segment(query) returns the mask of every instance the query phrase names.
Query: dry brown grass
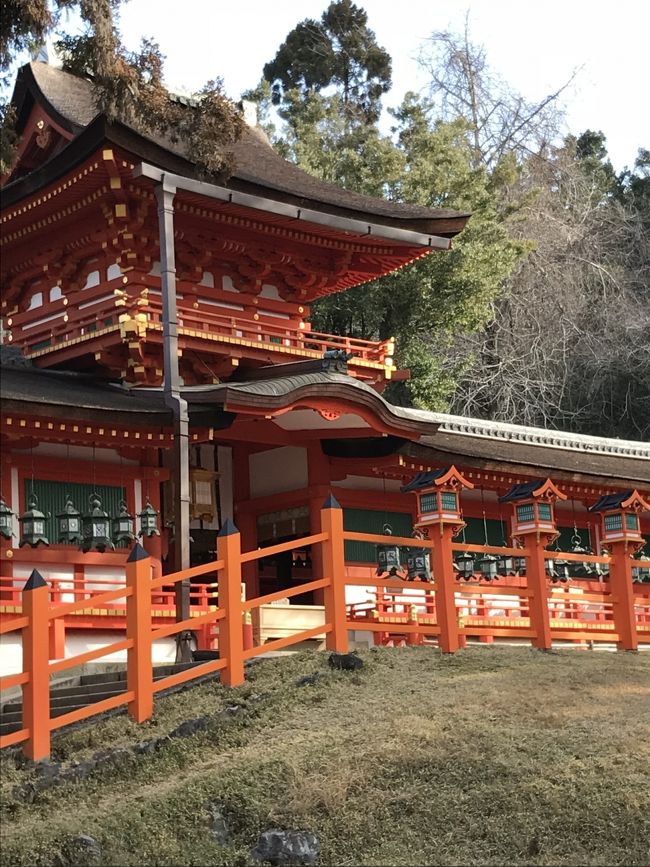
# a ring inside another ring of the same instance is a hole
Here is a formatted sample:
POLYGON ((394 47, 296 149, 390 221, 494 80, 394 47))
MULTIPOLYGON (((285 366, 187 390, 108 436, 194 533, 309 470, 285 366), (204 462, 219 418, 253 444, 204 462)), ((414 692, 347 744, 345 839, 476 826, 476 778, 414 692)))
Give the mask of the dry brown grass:
POLYGON ((245 710, 230 724, 172 744, 161 753, 86 783, 48 792, 34 805, 15 806, 6 791, 26 774, 6 761, 1 864, 50 864, 68 833, 87 833, 97 837, 105 848, 105 864, 246 864, 259 831, 274 825, 313 830, 322 840, 322 864, 415 864, 650 865, 650 655, 571 651, 543 654, 527 648, 471 648, 449 659, 430 649, 379 650, 362 654, 367 666, 356 675, 329 671, 323 654, 312 653, 259 664, 245 687, 230 692, 214 684, 162 700, 147 734, 126 720, 109 720, 86 732, 62 735, 56 743, 64 755, 164 733, 184 718, 215 712, 235 699, 245 710), (207 801, 221 804, 233 832, 230 844, 218 847, 207 834, 207 801), (322 674, 315 686, 296 687, 296 678, 317 670, 322 674))

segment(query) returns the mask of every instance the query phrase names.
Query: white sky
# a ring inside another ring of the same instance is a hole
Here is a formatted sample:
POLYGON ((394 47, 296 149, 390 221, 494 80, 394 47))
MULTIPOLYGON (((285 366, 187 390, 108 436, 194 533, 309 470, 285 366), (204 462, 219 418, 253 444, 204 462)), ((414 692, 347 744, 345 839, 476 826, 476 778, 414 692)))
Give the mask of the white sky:
MULTIPOLYGON (((650 117, 648 43, 650 28, 650 4, 645 0, 617 0, 616 4, 602 0, 464 0, 355 0, 368 14, 370 26, 393 59, 393 89, 385 98, 384 105, 398 105, 407 89, 418 90, 426 83, 414 59, 421 44, 433 30, 454 29, 461 32, 468 7, 473 42, 485 45, 489 64, 516 89, 531 99, 540 99, 566 82, 576 68, 583 68, 573 85, 563 95, 569 130, 578 134, 588 128, 605 132, 612 161, 618 170, 633 164, 639 146, 650 147, 650 117)), ((170 86, 196 90, 209 78, 222 77, 228 94, 235 99, 259 81, 264 63, 272 59, 288 32, 305 17, 319 18, 330 0, 130 0, 121 8, 121 35, 129 48, 136 48, 142 35, 155 38, 166 57, 166 79, 170 86)))

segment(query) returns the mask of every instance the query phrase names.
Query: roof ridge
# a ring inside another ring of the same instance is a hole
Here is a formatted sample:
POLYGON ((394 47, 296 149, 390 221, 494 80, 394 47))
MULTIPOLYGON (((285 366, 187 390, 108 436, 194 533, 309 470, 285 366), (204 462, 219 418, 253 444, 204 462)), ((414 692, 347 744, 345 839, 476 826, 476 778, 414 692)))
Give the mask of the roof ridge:
POLYGON ((650 445, 641 441, 604 437, 509 423, 441 413, 431 413, 440 425, 440 431, 472 436, 518 441, 551 448, 571 448, 576 450, 632 456, 650 460, 650 445))

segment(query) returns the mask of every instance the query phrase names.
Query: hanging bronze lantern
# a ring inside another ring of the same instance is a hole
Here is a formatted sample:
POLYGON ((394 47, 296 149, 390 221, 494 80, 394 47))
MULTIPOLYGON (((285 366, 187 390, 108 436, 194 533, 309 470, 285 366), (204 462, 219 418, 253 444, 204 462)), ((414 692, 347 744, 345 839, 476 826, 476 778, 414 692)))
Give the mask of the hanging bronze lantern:
POLYGON ((49 546, 49 541, 45 535, 45 521, 49 519, 50 513, 44 513, 38 509, 38 499, 32 491, 27 502, 27 510, 18 518, 20 525, 20 539, 19 546, 28 545, 35 548, 39 543, 49 546))
POLYGON ((145 537, 149 538, 155 535, 160 536, 157 521, 159 514, 153 507, 147 497, 147 499, 144 507, 138 515, 140 526, 139 537, 145 537))
POLYGON ((115 550, 110 537, 110 518, 107 512, 102 509, 102 502, 97 493, 92 493, 89 499, 90 511, 83 515, 82 523, 83 533, 83 541, 81 549, 84 553, 93 550, 103 553, 106 549, 115 550))
POLYGON ((633 581, 641 583, 650 582, 650 557, 642 552, 632 559, 637 564, 632 569, 633 581))
POLYGON ((129 512, 125 501, 121 500, 119 504, 119 510, 118 514, 112 518, 112 539, 115 544, 123 542, 130 543, 135 539, 134 528, 134 521, 133 517, 129 512))
MULTIPOLYGON (((592 572, 592 564, 585 561, 571 561, 569 564, 569 571, 570 577, 579 578, 588 578, 592 572)), ((571 540, 571 547, 570 552, 576 554, 592 554, 591 550, 581 544, 582 540, 574 525, 574 534, 571 540)))
MULTIPOLYGON (((376 575, 381 577, 386 574, 394 576, 404 569, 401 560, 401 552, 399 546, 394 544, 387 544, 385 545, 377 545, 377 566, 376 575)), ((392 529, 389 524, 385 524, 383 528, 383 533, 388 536, 392 535, 392 529)))
POLYGON ((502 554, 497 556, 497 571, 500 576, 504 577, 517 575, 514 563, 514 558, 508 554, 502 554))
POLYGON ((565 583, 569 580, 570 574, 569 563, 566 559, 554 559, 554 569, 555 577, 552 579, 557 582, 565 583))
POLYGON ((471 580, 474 576, 475 568, 475 560, 473 555, 469 552, 465 552, 457 555, 455 559, 455 563, 458 569, 459 577, 467 581, 471 580))
POLYGON ((57 532, 57 538, 59 543, 72 544, 82 542, 82 527, 81 514, 75 507, 69 494, 68 495, 62 512, 56 514, 57 532))
POLYGON ((6 504, 3 498, 0 495, 0 536, 6 539, 11 539, 13 536, 13 520, 14 514, 6 504))
POLYGON ((421 580, 429 582, 432 580, 432 575, 430 563, 430 555, 428 549, 419 548, 410 549, 407 558, 407 573, 408 580, 421 580))
POLYGON ((525 557, 517 557, 517 556, 513 558, 513 566, 515 573, 518 577, 526 577, 526 568, 527 566, 525 557))
POLYGON ((485 552, 479 559, 476 564, 477 567, 480 573, 481 578, 487 581, 493 581, 498 575, 498 563, 497 558, 493 555, 485 552))

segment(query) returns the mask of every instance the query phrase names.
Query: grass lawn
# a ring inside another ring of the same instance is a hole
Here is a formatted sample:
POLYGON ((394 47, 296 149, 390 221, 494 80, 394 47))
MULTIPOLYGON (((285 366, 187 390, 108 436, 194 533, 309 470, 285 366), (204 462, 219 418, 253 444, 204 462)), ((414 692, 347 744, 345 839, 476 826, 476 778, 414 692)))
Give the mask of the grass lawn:
POLYGON ((155 720, 141 727, 120 716, 54 738, 55 756, 64 768, 102 749, 126 746, 166 734, 186 719, 210 715, 209 728, 190 737, 172 739, 152 754, 133 757, 82 782, 65 784, 39 793, 32 804, 15 798, 14 789, 35 778, 35 768, 18 767, 14 755, 1 756, 1 865, 57 864, 70 834, 91 834, 103 848, 102 864, 247 865, 259 832, 271 827, 310 830, 320 838, 322 865, 650 865, 650 655, 579 651, 543 653, 527 648, 467 648, 451 658, 426 648, 376 649, 361 654, 366 666, 355 674, 329 670, 326 654, 314 652, 260 662, 251 668, 246 686, 230 691, 213 682, 157 701, 155 720), (218 805, 231 831, 227 844, 218 844, 210 835, 209 805, 218 805), (314 685, 297 686, 298 678, 318 672, 314 685))

